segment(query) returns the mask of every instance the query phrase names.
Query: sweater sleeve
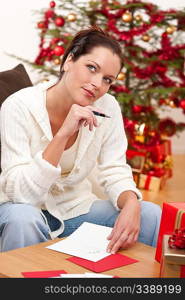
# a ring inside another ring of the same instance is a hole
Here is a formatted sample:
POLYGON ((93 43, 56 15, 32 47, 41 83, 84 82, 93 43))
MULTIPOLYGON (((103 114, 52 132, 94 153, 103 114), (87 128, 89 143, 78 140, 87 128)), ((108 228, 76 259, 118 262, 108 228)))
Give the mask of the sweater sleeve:
POLYGON ((98 165, 99 169, 99 179, 100 185, 104 187, 105 191, 108 195, 114 206, 118 209, 117 202, 118 197, 122 192, 130 190, 136 193, 138 200, 142 200, 142 195, 140 191, 136 187, 133 177, 131 167, 127 164, 126 160, 127 140, 124 128, 122 115, 120 107, 115 98, 113 102, 114 107, 112 107, 112 116, 107 127, 106 133, 104 135, 103 143, 101 149, 99 157, 98 165))
POLYGON ((12 95, 10 99, 8 99, 3 103, 0 114, 1 118, 0 120, 1 132, 1 146, 2 150, 1 157, 2 168, 1 179, 1 188, 8 201, 28 203, 38 206, 41 206, 45 201, 49 189, 59 176, 61 171, 59 166, 56 168, 43 159, 41 151, 37 152, 34 157, 31 155, 30 144, 30 139, 32 128, 29 121, 28 111, 16 100, 16 96, 12 95))

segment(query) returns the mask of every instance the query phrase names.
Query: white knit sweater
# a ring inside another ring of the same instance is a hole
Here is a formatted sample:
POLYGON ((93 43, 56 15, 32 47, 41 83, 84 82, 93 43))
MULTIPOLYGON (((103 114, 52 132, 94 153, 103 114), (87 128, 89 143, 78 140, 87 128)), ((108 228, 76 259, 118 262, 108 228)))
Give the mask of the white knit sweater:
POLYGON ((55 167, 42 158, 42 152, 53 138, 46 106, 45 98, 46 90, 54 83, 48 82, 20 90, 6 99, 2 105, 0 114, 1 118, 1 142, 2 152, 1 156, 2 166, 2 172, 0 178, 0 202, 12 201, 22 203, 28 203, 47 210, 61 221, 62 225, 59 231, 54 233, 54 237, 63 231, 63 220, 75 217, 88 212, 93 201, 97 200, 97 196, 92 191, 92 185, 88 177, 96 165, 98 172, 98 176, 97 180, 104 189, 107 199, 111 200, 114 206, 118 209, 117 204, 117 200, 121 192, 128 190, 134 191, 138 196, 139 201, 142 197, 140 191, 137 189, 133 180, 131 168, 126 163, 126 159, 125 154, 127 146, 127 142, 123 126, 123 122, 120 108, 118 103, 113 96, 106 94, 95 102, 94 105, 102 109, 104 113, 111 116, 111 119, 98 117, 99 126, 91 131, 86 127, 81 128, 79 134, 80 134, 79 145, 74 166, 68 177, 61 177, 62 165, 55 167))

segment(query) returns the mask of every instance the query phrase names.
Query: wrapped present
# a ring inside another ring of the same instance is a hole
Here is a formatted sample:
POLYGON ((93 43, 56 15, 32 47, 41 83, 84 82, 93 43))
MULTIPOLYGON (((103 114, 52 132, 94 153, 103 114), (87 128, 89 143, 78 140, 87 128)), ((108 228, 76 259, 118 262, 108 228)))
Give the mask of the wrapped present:
POLYGON ((160 162, 164 161, 167 156, 171 156, 172 153, 171 148, 171 140, 165 140, 163 141, 159 144, 152 147, 151 147, 149 151, 151 152, 151 158, 153 162, 160 163, 160 162))
POLYGON ((179 229, 185 227, 185 202, 173 202, 169 203, 163 203, 162 213, 158 239, 157 244, 155 256, 155 259, 159 262, 160 262, 162 250, 162 241, 164 234, 171 235, 176 230, 174 229, 179 229))
POLYGON ((185 249, 171 248, 170 249, 169 242, 170 236, 168 235, 164 235, 163 238, 162 253, 160 265, 160 277, 169 278, 185 278, 185 249))
POLYGON ((142 172, 144 166, 145 160, 145 155, 146 157, 145 153, 133 150, 127 150, 126 155, 128 164, 130 165, 133 171, 133 172, 137 173, 142 172))
POLYGON ((139 143, 130 141, 130 145, 133 145, 131 146, 137 150, 134 151, 137 151, 141 153, 143 152, 145 155, 146 156, 151 159, 153 163, 161 163, 165 161, 166 157, 171 157, 172 153, 171 148, 171 140, 167 139, 157 143, 154 145, 147 145, 144 143, 139 143))
POLYGON ((161 178, 145 174, 140 174, 139 181, 139 185, 137 186, 141 189, 149 190, 154 191, 158 191, 160 189, 161 179, 161 178))
POLYGON ((133 178, 135 182, 137 187, 138 187, 140 174, 142 171, 144 167, 145 159, 145 153, 133 150, 128 149, 126 153, 127 161, 127 163, 131 166, 133 174, 133 178))
MULTIPOLYGON (((157 177, 165 174, 166 178, 168 178, 172 177, 173 160, 172 157, 173 156, 167 155, 163 161, 159 163, 155 163, 150 159, 146 160, 147 163, 148 161, 148 166, 149 166, 147 170, 149 170, 147 171, 153 170, 153 172, 155 172, 157 177)), ((155 176, 154 173, 153 175, 155 176)))
POLYGON ((153 168, 153 169, 146 171, 144 168, 144 175, 143 173, 139 176, 139 180, 138 187, 142 189, 154 191, 158 191, 164 187, 168 178, 172 176, 172 171, 171 169, 159 168, 153 168))

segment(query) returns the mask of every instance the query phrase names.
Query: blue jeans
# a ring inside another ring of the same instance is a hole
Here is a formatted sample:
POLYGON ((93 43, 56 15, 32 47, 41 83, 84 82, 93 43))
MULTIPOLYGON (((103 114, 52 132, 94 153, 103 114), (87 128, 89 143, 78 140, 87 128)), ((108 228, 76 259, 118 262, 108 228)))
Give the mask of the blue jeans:
MULTIPOLYGON (((25 204, 8 202, 0 205, 0 229, 1 251, 6 251, 39 243, 46 241, 50 238, 48 224, 52 232, 60 227, 60 221, 46 211, 42 211, 46 217, 48 223, 47 225, 39 209, 29 204, 25 204)), ((115 209, 110 201, 106 200, 98 200, 93 203, 89 212, 80 216, 64 221, 65 228, 63 232, 59 237, 68 236, 84 222, 89 222, 106 226, 113 227, 119 212, 115 209)), ((161 213, 161 208, 157 205, 151 202, 141 201, 141 226, 138 241, 155 247, 156 246, 160 223, 161 213)))

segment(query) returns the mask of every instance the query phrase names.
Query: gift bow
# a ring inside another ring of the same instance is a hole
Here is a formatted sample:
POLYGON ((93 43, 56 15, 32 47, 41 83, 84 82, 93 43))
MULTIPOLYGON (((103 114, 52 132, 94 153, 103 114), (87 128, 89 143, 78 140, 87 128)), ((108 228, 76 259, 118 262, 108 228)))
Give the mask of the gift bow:
POLYGON ((168 244, 170 248, 174 248, 185 249, 185 226, 184 228, 178 229, 176 229, 172 235, 172 236, 169 237, 168 244))

